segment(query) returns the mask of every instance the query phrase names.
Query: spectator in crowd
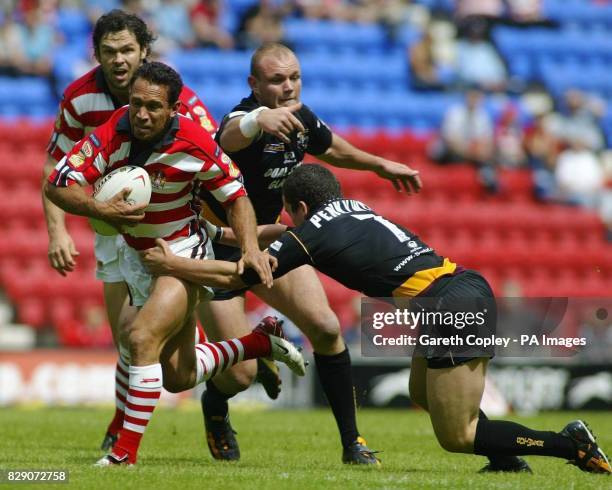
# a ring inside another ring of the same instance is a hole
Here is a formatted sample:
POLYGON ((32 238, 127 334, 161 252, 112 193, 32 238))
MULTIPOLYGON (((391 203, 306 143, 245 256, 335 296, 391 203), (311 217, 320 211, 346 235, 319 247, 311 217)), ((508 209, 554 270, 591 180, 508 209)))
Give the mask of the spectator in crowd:
POLYGON ((495 142, 496 160, 498 165, 507 168, 519 168, 527 165, 527 155, 525 150, 524 131, 519 118, 519 113, 517 107, 512 104, 508 104, 502 113, 495 129, 495 142))
POLYGON ((556 137, 548 128, 545 122, 547 117, 546 113, 537 115, 532 126, 527 129, 525 137, 525 144, 527 155, 529 165, 533 172, 534 192, 536 199, 544 201, 554 200, 557 194, 554 173, 555 166, 560 149, 560 142, 556 137))
POLYGON ((246 11, 240 22, 237 34, 237 43, 240 48, 244 49, 253 50, 266 43, 275 42, 287 43, 283 41, 284 32, 282 24, 282 20, 285 13, 285 7, 276 5, 273 0, 260 0, 260 3, 254 5, 246 11))
POLYGON ((475 165, 479 171, 480 180, 488 191, 495 193, 498 189, 498 185, 494 160, 494 136, 493 121, 482 105, 483 95, 480 90, 472 88, 466 92, 465 103, 451 107, 444 116, 440 137, 430 149, 431 157, 441 163, 469 162, 475 165))
POLYGON ((118 0, 83 0, 82 2, 83 6, 92 25, 97 21, 97 19, 105 13, 110 11, 121 7, 121 2, 118 0))
POLYGON ((192 28, 188 10, 184 2, 180 0, 161 0, 161 2, 153 12, 153 21, 158 38, 156 47, 162 54, 177 49, 194 47, 196 39, 192 28))
POLYGON ((411 73, 412 88, 416 90, 439 90, 444 89, 447 83, 451 81, 452 75, 451 70, 436 60, 435 45, 432 30, 428 27, 424 32, 422 38, 408 49, 409 64, 411 73))
POLYGON ((538 24, 545 20, 542 11, 543 6, 541 0, 506 0, 508 7, 508 15, 510 20, 516 23, 524 25, 538 24))
POLYGON ((346 0, 295 0, 295 6, 298 11, 303 17, 313 19, 327 19, 341 21, 352 20, 352 11, 351 7, 346 0))
POLYGON ((582 134, 578 132, 574 133, 570 140, 570 147, 562 152, 558 158, 555 169, 555 176, 559 193, 559 198, 563 201, 571 204, 575 204, 594 209, 600 205, 604 184, 604 175, 603 168, 599 159, 593 150, 589 147, 590 139, 590 132, 586 131, 582 134))
POLYGON ((612 151, 608 150, 603 152, 601 156, 604 172, 605 187, 602 194, 600 213, 602 219, 606 227, 606 233, 608 241, 612 242, 612 151))
POLYGON ((8 22, 6 26, 2 31, 3 37, 2 44, 5 57, 4 62, 4 72, 15 76, 24 75, 31 75, 52 78, 52 55, 55 43, 55 33, 51 25, 44 20, 42 10, 36 6, 23 10, 23 22, 8 22))
POLYGON ((457 73, 459 82, 465 85, 475 85, 485 91, 502 91, 506 89, 508 81, 507 72, 504 62, 494 46, 486 37, 487 27, 485 21, 473 21, 468 25, 465 39, 460 39, 457 44, 457 73))
POLYGON ((504 14, 504 0, 456 0, 455 5, 455 17, 459 25, 466 25, 476 19, 480 19, 488 21, 494 21, 502 18, 504 14))
POLYGON ((603 102, 597 98, 593 97, 589 97, 581 91, 576 89, 570 89, 564 95, 563 108, 564 110, 550 114, 547 118, 546 123, 549 127, 551 132, 558 138, 567 144, 577 135, 579 135, 588 148, 594 151, 601 151, 605 146, 605 139, 599 121, 605 112, 605 106, 603 102))
POLYGON ((222 49, 232 49, 234 46, 233 36, 220 26, 220 16, 222 6, 220 0, 200 0, 193 5, 190 11, 191 26, 195 36, 197 45, 201 47, 208 47, 213 46, 222 49))

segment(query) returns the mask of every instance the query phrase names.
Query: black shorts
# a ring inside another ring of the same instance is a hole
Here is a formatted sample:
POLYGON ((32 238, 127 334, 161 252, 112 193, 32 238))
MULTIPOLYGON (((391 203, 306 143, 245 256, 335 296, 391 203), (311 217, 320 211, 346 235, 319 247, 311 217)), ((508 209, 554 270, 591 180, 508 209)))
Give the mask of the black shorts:
MULTIPOLYGON (((241 256, 241 252, 238 248, 213 242, 213 247, 215 259, 220 260, 224 260, 234 262, 238 262, 241 256)), ((211 301, 217 301, 228 300, 238 296, 244 295, 249 288, 244 288, 232 290, 217 288, 212 288, 214 292, 214 296, 211 301)))
POLYGON ((497 312, 494 295, 486 279, 476 271, 465 270, 455 275, 442 277, 436 280, 423 296, 418 296, 411 301, 411 309, 417 308, 430 314, 431 321, 419 324, 419 342, 414 352, 415 356, 425 357, 429 368, 436 369, 452 367, 483 357, 493 358, 495 353, 494 345, 486 346, 481 344, 496 333, 497 312), (425 344, 435 338, 435 345, 425 344))

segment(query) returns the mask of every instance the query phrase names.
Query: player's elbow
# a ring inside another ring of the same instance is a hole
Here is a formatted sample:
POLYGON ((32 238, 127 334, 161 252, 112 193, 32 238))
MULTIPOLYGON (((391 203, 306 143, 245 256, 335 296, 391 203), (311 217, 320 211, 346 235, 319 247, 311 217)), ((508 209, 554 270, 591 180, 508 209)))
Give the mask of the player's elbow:
POLYGON ((219 143, 221 147, 224 151, 229 153, 239 151, 245 148, 251 142, 245 138, 241 135, 232 130, 232 128, 227 128, 221 135, 219 139, 219 143))
POLYGON ((54 185, 50 183, 45 179, 42 184, 43 188, 43 192, 46 198, 54 202, 55 202, 57 193, 57 187, 54 185))

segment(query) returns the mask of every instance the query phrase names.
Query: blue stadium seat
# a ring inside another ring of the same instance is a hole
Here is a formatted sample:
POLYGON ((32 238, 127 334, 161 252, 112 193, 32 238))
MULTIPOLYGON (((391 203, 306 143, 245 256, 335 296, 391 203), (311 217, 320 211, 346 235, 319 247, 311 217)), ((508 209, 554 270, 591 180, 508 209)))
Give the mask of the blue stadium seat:
POLYGON ((89 20, 83 10, 70 8, 62 8, 58 11, 57 20, 57 27, 64 36, 67 44, 87 43, 92 27, 89 20))
POLYGON ((356 50, 383 50, 387 44, 387 35, 381 26, 373 24, 367 25, 353 23, 290 18, 284 21, 286 39, 294 45, 298 51, 303 52, 311 51, 321 46, 327 47, 330 51, 350 47, 356 50))

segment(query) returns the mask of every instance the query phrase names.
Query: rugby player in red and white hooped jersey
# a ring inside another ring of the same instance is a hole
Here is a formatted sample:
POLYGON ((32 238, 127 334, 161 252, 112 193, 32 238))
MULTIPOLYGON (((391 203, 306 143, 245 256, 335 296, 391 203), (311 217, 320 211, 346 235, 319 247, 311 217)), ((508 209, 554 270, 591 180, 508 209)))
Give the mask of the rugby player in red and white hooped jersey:
MULTIPOLYGON (((93 44, 98 66, 73 82, 65 90, 51 139, 47 149, 48 154, 43 173, 43 187, 56 164, 87 134, 108 120, 115 110, 128 103, 128 83, 136 70, 147 58, 154 38, 144 22, 136 16, 119 10, 114 10, 98 18, 93 33, 93 44)), ((127 287, 119 269, 118 248, 125 244, 121 236, 103 236, 96 234, 95 243, 95 253, 97 264, 96 277, 104 282, 104 297, 108 316, 116 346, 120 352, 116 369, 115 414, 107 429, 102 446, 103 451, 110 447, 123 422, 129 360, 126 352, 121 352, 118 333, 120 323, 128 321, 136 312, 127 302, 127 287)), ((48 255, 51 266, 64 276, 75 268, 78 252, 71 237, 66 228, 64 212, 46 199, 43 192, 43 200, 49 237, 48 255)), ((216 131, 216 123, 207 108, 191 89, 184 86, 179 96, 180 105, 178 112, 197 122, 211 135, 216 131)))
POLYGON ((215 257, 208 239, 199 226, 198 209, 193 209, 193 185, 197 179, 226 209, 243 252, 242 263, 236 268, 253 267, 265 285, 271 288, 273 259, 259 249, 256 233, 255 213, 240 180, 240 173, 211 137, 197 124, 178 114, 178 96, 182 87, 180 76, 166 64, 155 62, 141 65, 131 81, 129 108, 121 108, 105 123, 79 142, 58 164, 49 178, 45 191, 48 198, 64 211, 103 220, 121 229, 128 246, 119 249, 121 271, 129 287, 131 303, 140 309, 125 331, 130 357, 128 390, 124 423, 110 453, 99 461, 98 465, 135 464, 141 439, 163 387, 174 392, 188 389, 242 360, 271 356, 286 363, 298 374, 304 374, 304 361, 295 347, 278 337, 277 325, 273 323, 238 339, 226 342, 194 344, 194 308, 199 301, 209 299, 213 294, 210 287, 169 276, 152 277, 142 264, 138 252, 152 246, 160 238, 166 239, 174 254, 203 260, 215 257), (137 206, 125 200, 131 191, 127 188, 107 202, 98 202, 81 188, 91 185, 108 172, 127 165, 139 165, 154 177, 150 204, 137 206))

